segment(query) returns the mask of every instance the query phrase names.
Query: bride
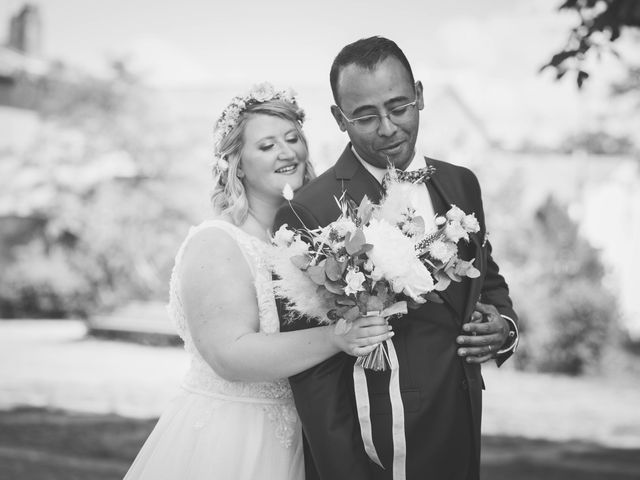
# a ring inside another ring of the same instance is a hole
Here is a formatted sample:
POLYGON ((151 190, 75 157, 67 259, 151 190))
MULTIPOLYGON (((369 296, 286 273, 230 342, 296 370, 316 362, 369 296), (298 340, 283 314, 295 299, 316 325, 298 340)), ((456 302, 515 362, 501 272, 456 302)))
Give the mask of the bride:
POLYGON ((301 128, 304 115, 291 92, 278 91, 268 84, 261 84, 242 97, 235 97, 219 118, 216 127, 213 203, 216 217, 191 229, 177 254, 171 280, 169 309, 192 360, 180 393, 163 414, 124 479, 168 480, 261 479, 299 480, 304 478, 304 469, 301 428, 286 378, 310 368, 342 350, 352 355, 363 355, 393 335, 383 318, 375 317, 358 319, 346 334, 338 335, 331 326, 281 333, 267 265, 269 231, 287 183, 296 190, 314 176, 308 157, 307 143, 301 128))

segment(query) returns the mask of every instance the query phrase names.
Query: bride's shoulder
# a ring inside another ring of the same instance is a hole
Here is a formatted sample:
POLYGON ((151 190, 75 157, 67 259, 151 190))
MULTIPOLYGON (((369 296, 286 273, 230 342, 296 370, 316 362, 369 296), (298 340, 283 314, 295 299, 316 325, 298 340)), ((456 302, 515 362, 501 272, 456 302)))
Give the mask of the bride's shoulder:
POLYGON ((212 217, 204 220, 198 224, 190 227, 186 236, 183 241, 183 247, 185 247, 195 239, 222 237, 228 237, 235 238, 237 233, 237 227, 232 224, 230 220, 224 217, 212 217))
POLYGON ((181 258, 181 271, 194 273, 210 270, 217 271, 221 269, 225 269, 227 265, 238 265, 244 257, 238 241, 234 225, 224 220, 214 219, 207 220, 192 228, 184 242, 181 258))
POLYGON ((184 241, 184 248, 185 252, 206 249, 209 255, 215 252, 219 252, 223 253, 230 248, 237 247, 237 228, 229 221, 222 217, 218 217, 205 220, 196 226, 191 227, 184 241))

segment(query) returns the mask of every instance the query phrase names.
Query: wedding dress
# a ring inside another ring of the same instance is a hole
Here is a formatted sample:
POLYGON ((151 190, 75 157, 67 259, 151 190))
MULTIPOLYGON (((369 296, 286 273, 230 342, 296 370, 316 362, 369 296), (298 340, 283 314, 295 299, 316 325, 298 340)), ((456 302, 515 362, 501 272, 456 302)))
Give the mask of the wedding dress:
POLYGON ((234 239, 242 252, 253 275, 259 311, 260 332, 270 333, 279 332, 279 322, 271 284, 271 275, 265 263, 266 244, 229 223, 219 220, 208 220, 190 230, 177 255, 170 283, 169 311, 190 357, 190 367, 182 383, 182 391, 164 412, 126 475, 125 480, 248 480, 261 479, 300 480, 304 478, 304 468, 301 427, 287 379, 257 383, 226 381, 211 368, 196 349, 187 324, 180 296, 180 264, 185 248, 192 238, 204 229, 214 228, 234 239))

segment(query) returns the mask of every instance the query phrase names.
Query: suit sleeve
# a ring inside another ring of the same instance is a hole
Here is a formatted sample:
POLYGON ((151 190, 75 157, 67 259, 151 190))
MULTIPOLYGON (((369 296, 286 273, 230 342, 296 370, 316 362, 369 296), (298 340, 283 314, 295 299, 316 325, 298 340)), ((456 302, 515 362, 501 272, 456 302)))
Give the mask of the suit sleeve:
MULTIPOLYGON (((486 272, 481 292, 480 301, 483 303, 495 306, 501 315, 509 316, 517 325, 518 318, 513 306, 509 293, 508 285, 492 255, 492 245, 488 240, 485 246, 486 272)), ((473 189, 477 196, 477 200, 481 206, 478 212, 478 219, 481 226, 481 238, 486 238, 486 226, 480 186, 475 175, 471 173, 471 177, 473 185, 473 189)), ((496 360, 499 366, 514 352, 508 352, 497 356, 496 360)))
MULTIPOLYGON (((371 478, 371 462, 366 454, 362 442, 354 399, 352 374, 354 358, 343 353, 339 353, 317 365, 289 378, 298 412, 302 421, 304 433, 317 473, 322 480, 367 480, 371 478)), ((294 203, 281 207, 276 216, 274 231, 284 224, 292 228, 306 227, 312 229, 319 226, 316 218, 303 206, 294 203)), ((281 331, 297 330, 317 326, 304 319, 293 322, 281 322, 281 331)), ((307 457, 307 479, 315 476, 308 470, 310 461, 307 457)), ((280 315, 281 320, 287 316, 280 315)))

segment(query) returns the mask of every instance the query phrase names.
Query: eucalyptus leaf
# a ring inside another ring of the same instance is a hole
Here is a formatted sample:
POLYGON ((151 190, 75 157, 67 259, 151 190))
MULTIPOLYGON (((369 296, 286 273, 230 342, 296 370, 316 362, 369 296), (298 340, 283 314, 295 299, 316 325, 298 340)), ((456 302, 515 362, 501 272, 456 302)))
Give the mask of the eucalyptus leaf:
POLYGON ((353 306, 355 307, 352 307, 344 313, 344 317, 343 318, 348 321, 353 321, 362 315, 361 314, 359 309, 357 306, 353 306))
POLYGON ((327 279, 324 284, 325 288, 330 292, 339 295, 343 295, 344 293, 344 288, 340 283, 331 281, 332 280, 327 279))
POLYGON ((320 265, 312 266, 307 269, 308 274, 312 281, 318 285, 324 285, 326 277, 325 273, 324 264, 320 265))
POLYGON ((290 260, 295 266, 301 270, 307 270, 311 261, 311 260, 310 256, 306 254, 304 254, 300 255, 292 256, 290 260))
POLYGON ((472 278, 478 278, 481 274, 481 272, 477 269, 474 267, 472 265, 466 273, 467 277, 472 278))
POLYGON ((347 296, 341 296, 343 297, 338 297, 335 301, 336 304, 342 306, 347 306, 352 307, 350 306, 355 306, 356 304, 355 300, 347 296))
POLYGON ((345 246, 346 250, 349 255, 354 255, 364 246, 365 242, 365 237, 363 232, 361 229, 357 229, 345 242, 345 246))
POLYGON ((342 276, 343 270, 341 266, 337 260, 333 257, 328 257, 325 266, 325 272, 327 277, 332 281, 338 281, 342 276))
POLYGON ((437 293, 432 291, 424 295, 424 297, 427 301, 440 304, 444 303, 441 297, 437 293))
POLYGON ((445 269, 446 274, 448 275, 450 279, 454 281, 459 282, 462 280, 462 277, 461 277, 456 273, 455 269, 445 269))
POLYGON ((358 208, 358 218, 361 223, 359 224, 364 225, 368 224, 371 218, 374 208, 373 203, 369 200, 367 196, 365 195, 362 200, 358 208))
POLYGON ((366 243, 358 250, 358 251, 356 255, 360 255, 365 253, 373 249, 374 245, 366 243))
POLYGON ((446 276, 442 276, 442 277, 438 275, 437 277, 437 281, 434 288, 437 291, 443 291, 449 286, 451 282, 450 278, 446 276))

